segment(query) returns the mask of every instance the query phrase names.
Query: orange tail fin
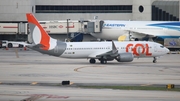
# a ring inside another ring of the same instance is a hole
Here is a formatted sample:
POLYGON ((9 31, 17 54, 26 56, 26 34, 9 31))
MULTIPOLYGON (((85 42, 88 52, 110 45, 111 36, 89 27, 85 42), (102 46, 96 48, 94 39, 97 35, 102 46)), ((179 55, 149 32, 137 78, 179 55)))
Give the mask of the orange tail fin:
POLYGON ((49 50, 50 46, 50 36, 48 34, 39 23, 36 18, 35 18, 33 14, 29 13, 27 13, 26 16, 29 24, 30 32, 32 36, 33 43, 36 44, 40 44, 44 46, 43 48, 42 46, 42 49, 47 50, 49 50))

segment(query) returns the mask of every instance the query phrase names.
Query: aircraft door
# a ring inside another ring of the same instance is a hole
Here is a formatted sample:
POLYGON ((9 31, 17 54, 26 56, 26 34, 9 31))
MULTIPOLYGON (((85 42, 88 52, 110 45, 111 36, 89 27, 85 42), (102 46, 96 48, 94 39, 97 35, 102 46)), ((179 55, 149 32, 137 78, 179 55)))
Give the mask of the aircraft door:
POLYGON ((158 45, 154 44, 154 52, 157 52, 157 46, 158 45))

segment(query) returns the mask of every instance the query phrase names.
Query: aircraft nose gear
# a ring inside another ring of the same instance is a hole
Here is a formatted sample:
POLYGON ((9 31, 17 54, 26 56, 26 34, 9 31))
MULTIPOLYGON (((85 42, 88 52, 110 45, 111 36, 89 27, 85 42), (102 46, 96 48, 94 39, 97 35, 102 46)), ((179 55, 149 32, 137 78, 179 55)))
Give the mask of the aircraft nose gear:
POLYGON ((88 61, 92 64, 96 63, 96 60, 92 58, 88 61))
POLYGON ((155 57, 154 56, 153 63, 156 63, 157 62, 157 58, 155 57))

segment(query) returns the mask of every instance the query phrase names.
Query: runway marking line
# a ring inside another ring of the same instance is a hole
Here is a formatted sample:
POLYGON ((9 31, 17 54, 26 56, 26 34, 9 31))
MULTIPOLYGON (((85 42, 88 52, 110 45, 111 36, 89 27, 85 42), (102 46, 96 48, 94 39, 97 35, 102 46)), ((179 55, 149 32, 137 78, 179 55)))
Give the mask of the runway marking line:
POLYGON ((91 67, 105 67, 103 66, 82 66, 84 67, 75 68, 74 71, 79 72, 81 72, 79 70, 84 68, 91 67))

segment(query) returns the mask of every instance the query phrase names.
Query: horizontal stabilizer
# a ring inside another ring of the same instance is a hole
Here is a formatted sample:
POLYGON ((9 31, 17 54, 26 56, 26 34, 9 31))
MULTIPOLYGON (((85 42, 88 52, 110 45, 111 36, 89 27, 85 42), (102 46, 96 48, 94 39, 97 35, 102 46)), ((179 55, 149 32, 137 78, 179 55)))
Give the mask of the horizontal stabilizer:
POLYGON ((47 47, 41 44, 35 44, 37 45, 33 44, 33 45, 29 45, 26 47, 30 48, 34 48, 38 49, 36 48, 41 49, 47 47))

